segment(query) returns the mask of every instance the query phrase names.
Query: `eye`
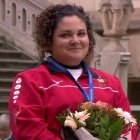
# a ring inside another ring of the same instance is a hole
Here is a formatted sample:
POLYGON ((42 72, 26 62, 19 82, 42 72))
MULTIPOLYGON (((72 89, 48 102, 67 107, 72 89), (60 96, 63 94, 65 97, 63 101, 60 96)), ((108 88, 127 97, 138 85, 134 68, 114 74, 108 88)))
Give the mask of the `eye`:
POLYGON ((88 34, 84 31, 81 32, 80 33, 79 31, 78 36, 82 37, 88 34))
POLYGON ((65 38, 67 38, 73 35, 70 33, 63 33, 59 35, 61 36, 59 37, 65 38))

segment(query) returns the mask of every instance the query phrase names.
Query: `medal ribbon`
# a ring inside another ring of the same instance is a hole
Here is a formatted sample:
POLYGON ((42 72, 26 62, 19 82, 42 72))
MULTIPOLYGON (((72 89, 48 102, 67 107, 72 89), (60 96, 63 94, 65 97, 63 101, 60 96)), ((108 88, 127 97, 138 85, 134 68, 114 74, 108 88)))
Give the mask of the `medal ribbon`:
POLYGON ((84 62, 80 63, 82 64, 82 67, 85 73, 87 74, 88 78, 89 93, 86 92, 77 80, 75 80, 75 79, 67 69, 58 63, 54 60, 52 59, 54 58, 49 57, 47 61, 50 62, 52 63, 50 64, 52 64, 58 69, 62 71, 66 72, 66 73, 76 84, 81 91, 83 96, 84 96, 84 100, 88 102, 94 102, 94 85, 92 79, 92 75, 87 66, 84 62))

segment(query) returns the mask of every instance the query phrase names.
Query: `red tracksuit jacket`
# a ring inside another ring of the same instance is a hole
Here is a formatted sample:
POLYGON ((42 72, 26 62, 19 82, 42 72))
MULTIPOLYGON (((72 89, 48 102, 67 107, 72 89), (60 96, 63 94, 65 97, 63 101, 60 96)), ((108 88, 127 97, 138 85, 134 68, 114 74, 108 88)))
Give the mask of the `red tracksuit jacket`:
MULTIPOLYGON (((77 110, 77 105, 85 101, 81 92, 74 82, 67 74, 62 71, 57 69, 50 63, 46 64, 42 64, 36 68, 27 70, 18 74, 17 75, 13 83, 9 101, 10 123, 14 139, 15 140, 61 140, 60 133, 61 129, 60 125, 56 119, 56 117, 60 112, 69 108, 73 111, 77 110)), ((106 102, 110 104, 114 107, 120 107, 126 111, 130 111, 128 100, 125 95, 122 88, 119 80, 115 77, 105 73, 101 71, 90 68, 90 70, 93 74, 94 90, 95 102, 100 100, 101 101, 106 102)), ((88 91, 88 82, 87 75, 83 72, 78 79, 78 81, 85 90, 88 91)))

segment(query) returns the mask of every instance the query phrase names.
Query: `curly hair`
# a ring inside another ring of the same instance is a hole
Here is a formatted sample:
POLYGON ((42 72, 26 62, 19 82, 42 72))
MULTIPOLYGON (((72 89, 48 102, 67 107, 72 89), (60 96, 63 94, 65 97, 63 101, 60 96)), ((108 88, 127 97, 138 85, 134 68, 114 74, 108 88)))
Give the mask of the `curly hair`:
POLYGON ((93 33, 93 27, 88 15, 83 9, 81 6, 77 6, 73 4, 59 4, 55 5, 52 5, 44 10, 36 19, 35 28, 33 35, 34 37, 34 41, 36 42, 36 46, 38 51, 39 57, 41 61, 44 61, 44 56, 45 58, 46 53, 50 53, 49 48, 51 46, 52 42, 53 34, 58 24, 63 17, 68 16, 72 16, 74 15, 78 17, 83 20, 86 26, 89 39, 89 50, 87 55, 85 59, 85 61, 89 64, 91 60, 93 57, 95 41, 93 33))

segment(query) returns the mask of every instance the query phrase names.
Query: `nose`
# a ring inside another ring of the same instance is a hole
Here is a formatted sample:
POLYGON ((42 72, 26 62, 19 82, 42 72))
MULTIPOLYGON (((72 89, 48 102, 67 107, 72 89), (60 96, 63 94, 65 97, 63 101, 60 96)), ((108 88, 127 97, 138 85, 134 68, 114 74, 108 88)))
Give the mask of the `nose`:
POLYGON ((77 35, 73 35, 70 41, 71 44, 79 44, 80 42, 80 40, 78 36, 77 35))

